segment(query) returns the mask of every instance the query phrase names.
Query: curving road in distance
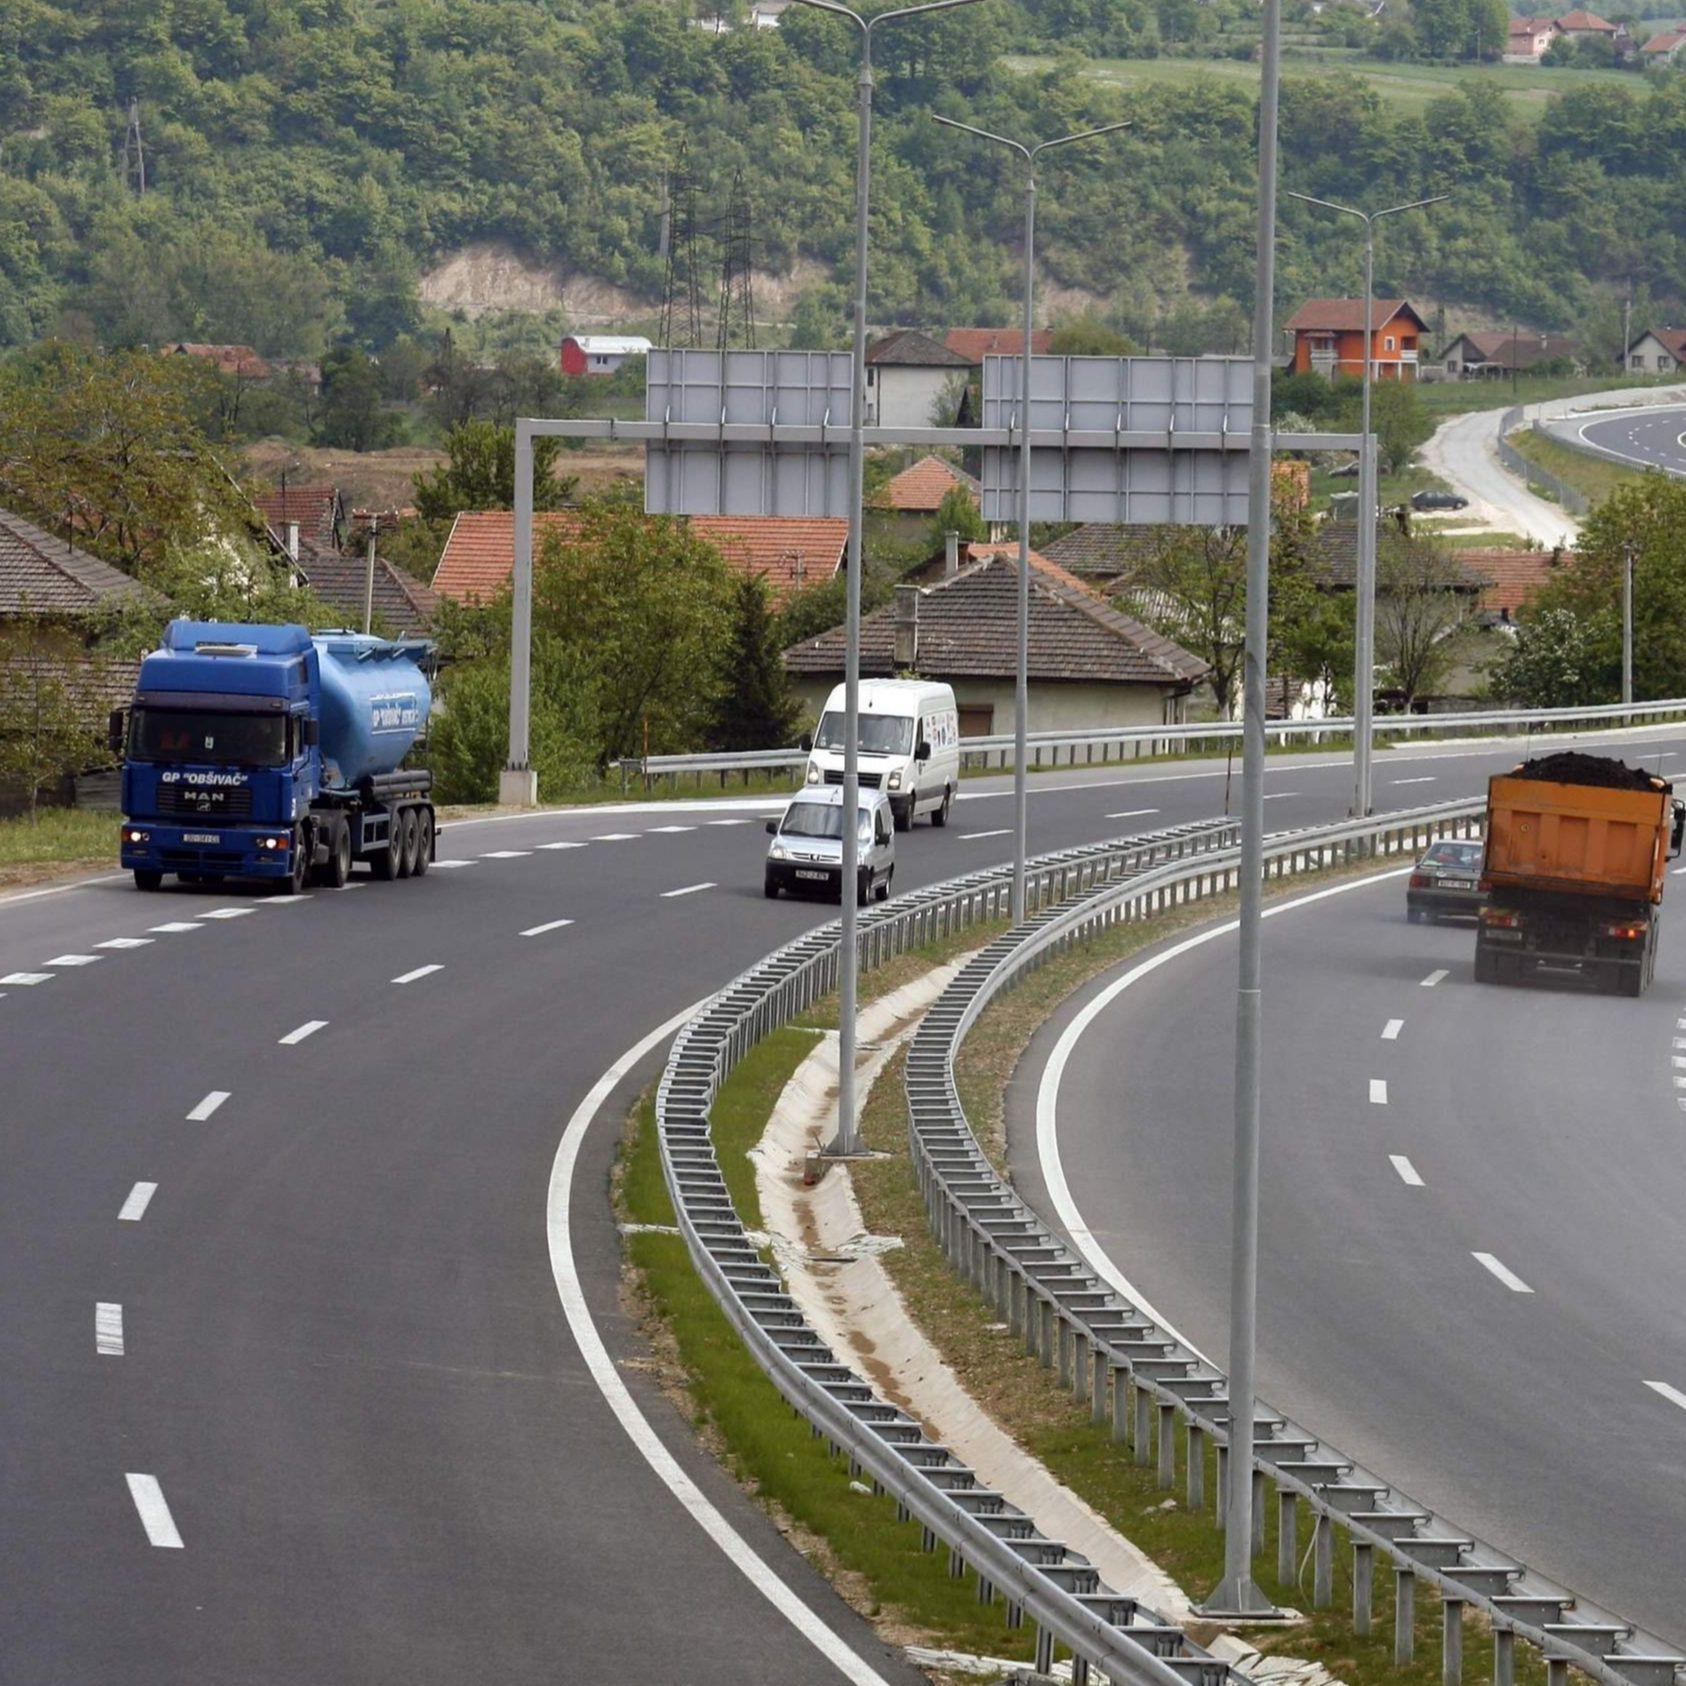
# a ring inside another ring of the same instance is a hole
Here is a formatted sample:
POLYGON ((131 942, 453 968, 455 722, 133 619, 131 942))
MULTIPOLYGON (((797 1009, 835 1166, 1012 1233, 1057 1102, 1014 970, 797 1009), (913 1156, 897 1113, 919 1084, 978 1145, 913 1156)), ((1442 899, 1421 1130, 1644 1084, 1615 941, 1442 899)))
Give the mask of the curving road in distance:
POLYGON ((1602 418, 1564 420, 1550 429, 1569 443, 1590 446, 1602 454, 1639 467, 1686 476, 1686 406, 1661 409, 1630 410, 1602 418))
MULTIPOLYGON (((8 1196, 0 1210, 0 1580, 0 1677, 34 1686, 178 1686, 181 1681, 511 1686, 638 1674, 706 1686, 912 1679, 709 1461, 660 1391, 619 1297, 619 1245, 605 1190, 626 1100, 660 1057, 656 1043, 565 1146, 573 1174, 546 1209, 565 1124, 628 1050, 774 946, 829 916, 824 906, 763 900, 758 802, 563 812, 449 826, 427 879, 282 899, 228 887, 142 895, 118 877, 0 900, 0 1151, 8 1196)), ((1539 1069, 1512 1061, 1494 1096, 1532 1094, 1554 1121, 1543 1143, 1514 1120, 1502 1139, 1519 1188, 1549 1193, 1560 1232, 1606 1221, 1628 1150, 1656 1152, 1619 1117, 1582 1111, 1594 1071, 1614 1096, 1661 1058, 1647 1027, 1670 993, 1666 982, 1640 1010, 1521 997, 1479 1004, 1485 1019, 1530 1007, 1566 1024, 1530 1038, 1539 1069)), ((1032 847, 1049 849, 1221 812, 1224 765, 1044 774, 1032 783, 1032 847)), ((947 832, 924 825, 898 840, 900 888, 1006 858, 1011 797, 1000 780, 969 782, 947 832)), ((1585 1306, 1565 1303, 1561 1260, 1533 1253, 1547 1220, 1499 1222, 1533 1204, 1513 1188, 1484 1234, 1540 1279, 1525 1315, 1549 1359, 1574 1357, 1585 1306)), ((1477 791, 1514 746, 1389 749, 1377 761, 1380 802, 1405 807, 1477 791)), ((1267 814, 1277 827, 1342 817, 1351 785, 1344 756, 1272 757, 1267 814)), ((1556 1439, 1618 1447, 1650 1401, 1630 1401, 1632 1354, 1609 1364, 1610 1390, 1561 1418, 1556 1439)), ((1344 1109, 1359 988, 1307 1044, 1304 1072, 1325 1108, 1344 1109)), ((1459 1278, 1453 1302, 1395 1285, 1396 1255, 1371 1255, 1360 1297, 1439 1307, 1429 1337, 1495 1287, 1459 1278)), ((1324 1002, 1347 965, 1340 943, 1272 965, 1281 1007, 1324 1002)), ((1178 1036, 1173 1088, 1211 1099, 1228 1080, 1217 1027, 1204 1040, 1178 1036)), ((1625 1229, 1622 1257, 1650 1262, 1664 1184, 1652 1183, 1625 1229)), ((1490 1373, 1489 1404, 1535 1421, 1526 1372, 1507 1362, 1490 1373)), ((1398 1106, 1448 1110, 1463 1045, 1439 1062, 1444 1086, 1415 1097, 1401 1069, 1398 1106)), ((1649 754, 1686 757, 1686 728, 1640 733, 1649 754)), ((1390 926, 1363 963, 1410 972, 1390 926)), ((1437 1229, 1407 1263, 1438 1283, 1437 1229)), ((1466 1474, 1497 1489, 1513 1471, 1503 1459, 1466 1474)), ((1436 1190, 1455 1174, 1422 1147, 1436 1190)), ((1329 1328, 1353 1327, 1351 1308, 1330 1303, 1329 1328)), ((1308 1364, 1330 1343, 1306 1330, 1308 1364)))

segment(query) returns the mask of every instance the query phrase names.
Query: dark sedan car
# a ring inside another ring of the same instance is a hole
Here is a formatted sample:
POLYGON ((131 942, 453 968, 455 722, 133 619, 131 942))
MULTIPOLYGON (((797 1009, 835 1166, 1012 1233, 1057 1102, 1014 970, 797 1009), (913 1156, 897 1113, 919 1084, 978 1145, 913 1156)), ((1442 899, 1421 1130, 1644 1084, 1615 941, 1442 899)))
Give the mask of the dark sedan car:
POLYGON ((1467 499, 1452 491, 1424 490, 1414 494, 1410 500, 1412 508, 1418 511, 1459 510, 1467 508, 1467 499))
POLYGON ((1484 845, 1478 842, 1448 840, 1436 843, 1418 860, 1407 883, 1407 916, 1413 923, 1448 916, 1477 917, 1484 898, 1479 886, 1484 845))

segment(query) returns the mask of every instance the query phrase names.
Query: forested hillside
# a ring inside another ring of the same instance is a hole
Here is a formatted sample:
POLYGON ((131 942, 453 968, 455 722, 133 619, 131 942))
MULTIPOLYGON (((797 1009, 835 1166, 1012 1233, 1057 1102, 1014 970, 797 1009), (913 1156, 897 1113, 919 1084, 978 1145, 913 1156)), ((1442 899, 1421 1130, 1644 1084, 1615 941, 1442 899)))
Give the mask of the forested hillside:
MULTIPOLYGON (((686 0, 0 0, 0 345, 68 329, 116 344, 185 338, 248 341, 270 355, 309 355, 346 338, 376 351, 420 325, 417 278, 440 257, 474 241, 495 241, 658 304, 664 270, 657 248, 664 179, 683 138, 699 177, 698 202, 716 207, 741 168, 753 202, 756 267, 779 274, 811 259, 796 326, 809 341, 841 332, 841 291, 830 281, 849 252, 853 124, 852 43, 838 22, 793 7, 781 30, 711 35, 690 26, 686 0), (129 101, 139 101, 147 191, 123 167, 129 101)), ((1018 202, 1003 160, 930 123, 932 109, 1011 133, 1043 133, 1127 115, 1133 130, 1051 164, 1042 201, 1043 252, 1053 281, 1099 297, 1104 315, 1179 349, 1225 348, 1248 302, 1251 270, 1253 100, 1218 83, 1119 91, 1084 77, 1073 55, 1031 78, 998 63, 1004 51, 1157 50, 1209 25, 1186 0, 989 0, 954 16, 882 34, 873 318, 933 322, 1004 318, 1012 291, 1018 202)), ((1677 307, 1686 274, 1686 75, 1620 90, 1566 91, 1534 126, 1474 79, 1417 114, 1397 113, 1352 77, 1291 81, 1284 91, 1284 164, 1290 186, 1363 203, 1451 193, 1452 203, 1392 227, 1380 257, 1378 284, 1498 322, 1582 329, 1628 280, 1677 307)), ((1354 286, 1359 272, 1350 229, 1292 205, 1285 209, 1280 302, 1354 286)))

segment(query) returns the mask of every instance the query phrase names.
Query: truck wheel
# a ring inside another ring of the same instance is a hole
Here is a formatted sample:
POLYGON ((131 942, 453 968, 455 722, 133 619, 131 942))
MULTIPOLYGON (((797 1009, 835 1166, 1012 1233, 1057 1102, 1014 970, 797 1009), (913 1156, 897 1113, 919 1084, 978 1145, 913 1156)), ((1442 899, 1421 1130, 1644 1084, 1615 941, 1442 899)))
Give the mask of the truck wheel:
POLYGON ((432 809, 424 808, 418 811, 418 830, 417 853, 411 875, 418 877, 425 876, 433 860, 435 841, 435 826, 432 809))
POLYGON ((1613 993, 1627 998, 1637 998, 1642 995, 1648 980, 1643 962, 1635 965, 1618 965, 1614 968, 1613 993))
POLYGON ((161 889, 164 875, 161 870, 136 868, 132 873, 137 890, 152 892, 161 889))
POLYGON ((323 882, 329 887, 337 889, 345 886, 349 879, 351 868, 351 853, 349 827, 343 824, 335 827, 329 847, 329 859, 323 871, 323 882))
POLYGON ((290 896, 300 893, 304 888, 310 874, 312 849, 309 829, 301 825, 294 835, 288 875, 278 883, 278 890, 281 895, 290 896))
POLYGON ((406 808, 402 813, 401 836, 401 857, 398 870, 398 877, 407 878, 413 874, 417 857, 419 840, 417 818, 414 808, 406 808))
POLYGON ((1499 982, 1497 958, 1478 944, 1474 962, 1474 980, 1478 983, 1491 984, 1499 982))
POLYGON ((394 812, 389 817, 388 839, 371 858, 371 870, 378 880, 389 881, 398 877, 402 858, 402 825, 400 813, 394 812))
POLYGON ((942 802, 936 810, 931 814, 931 822, 934 827, 945 827, 948 823, 953 794, 951 787, 946 789, 942 802))

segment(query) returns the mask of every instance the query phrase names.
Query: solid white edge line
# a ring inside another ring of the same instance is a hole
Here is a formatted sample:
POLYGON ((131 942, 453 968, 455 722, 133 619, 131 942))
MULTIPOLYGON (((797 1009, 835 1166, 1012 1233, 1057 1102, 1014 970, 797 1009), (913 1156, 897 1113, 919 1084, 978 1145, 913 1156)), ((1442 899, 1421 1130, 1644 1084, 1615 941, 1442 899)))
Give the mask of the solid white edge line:
POLYGON ((135 1183, 117 1215, 121 1221, 141 1221, 158 1186, 156 1182, 139 1181, 135 1183))
POLYGON ((1472 1257, 1508 1288, 1517 1293, 1532 1294, 1534 1290, 1490 1252, 1474 1251, 1472 1257))
POLYGON ((716 881, 705 881, 660 893, 662 899, 669 899, 685 896, 712 888, 718 887, 716 881))
POLYGON ((1381 1039, 1391 1041, 1397 1041, 1403 1028, 1404 1021, 1398 1018, 1388 1019, 1381 1034, 1381 1039))
POLYGON ((230 1097, 230 1092, 212 1090, 185 1116, 188 1122, 202 1122, 208 1120, 230 1097))
POLYGON ((278 1045, 287 1046, 297 1045, 327 1025, 328 1021, 317 1020, 313 1019, 305 1022, 293 1030, 278 1039, 278 1045))
MULTIPOLYGON (((1110 1258, 1085 1221, 1071 1193, 1059 1151, 1057 1107, 1059 1087, 1069 1060, 1083 1034, 1116 998, 1135 983, 1181 955, 1238 929, 1238 921, 1230 920, 1181 940, 1138 964, 1110 984, 1080 1010, 1060 1036, 1039 1081, 1036 1104, 1036 1140, 1039 1162, 1056 1215, 1088 1267, 1132 1302, 1150 1320, 1207 1364, 1213 1363, 1146 1299, 1110 1258)), ((1412 866, 1377 873, 1265 908, 1265 918, 1409 874, 1412 866)))
POLYGON ((706 998, 681 1011, 641 1039, 603 1074, 570 1116, 554 1158, 546 1197, 546 1227, 553 1278, 569 1327, 596 1386, 645 1461, 707 1536, 791 1625, 856 1686, 887 1686, 883 1677, 851 1649, 774 1572, 680 1466, 640 1410, 604 1345, 590 1312, 573 1256, 570 1203, 578 1156, 586 1134, 605 1103, 627 1075, 649 1052, 669 1040, 684 1022, 706 1005, 706 998))
POLYGON ((444 969, 442 963, 431 963, 414 969, 391 979, 391 983, 397 985, 405 985, 444 969))
POLYGON ((575 921, 565 918, 541 924, 521 931, 519 935, 523 937, 530 937, 546 933, 572 925, 575 921))
POLYGON ((1403 1182, 1412 1187, 1426 1187, 1423 1179, 1407 1155, 1391 1154, 1388 1158, 1403 1182))
POLYGON ((96 1353, 101 1356, 124 1356, 124 1350, 123 1308, 120 1303, 106 1302, 95 1302, 95 1317, 96 1353))
POLYGON ((1385 1079, 1369 1078, 1368 1091, 1371 1104, 1384 1105, 1388 1104, 1388 1087, 1385 1079))
POLYGON ((157 1548, 183 1549, 183 1542, 174 1522, 157 1478, 149 1474, 128 1473, 125 1478, 150 1544, 157 1548))
POLYGON ((1666 1383, 1653 1380, 1645 1380, 1644 1385, 1677 1406, 1686 1409, 1686 1393, 1666 1383))

